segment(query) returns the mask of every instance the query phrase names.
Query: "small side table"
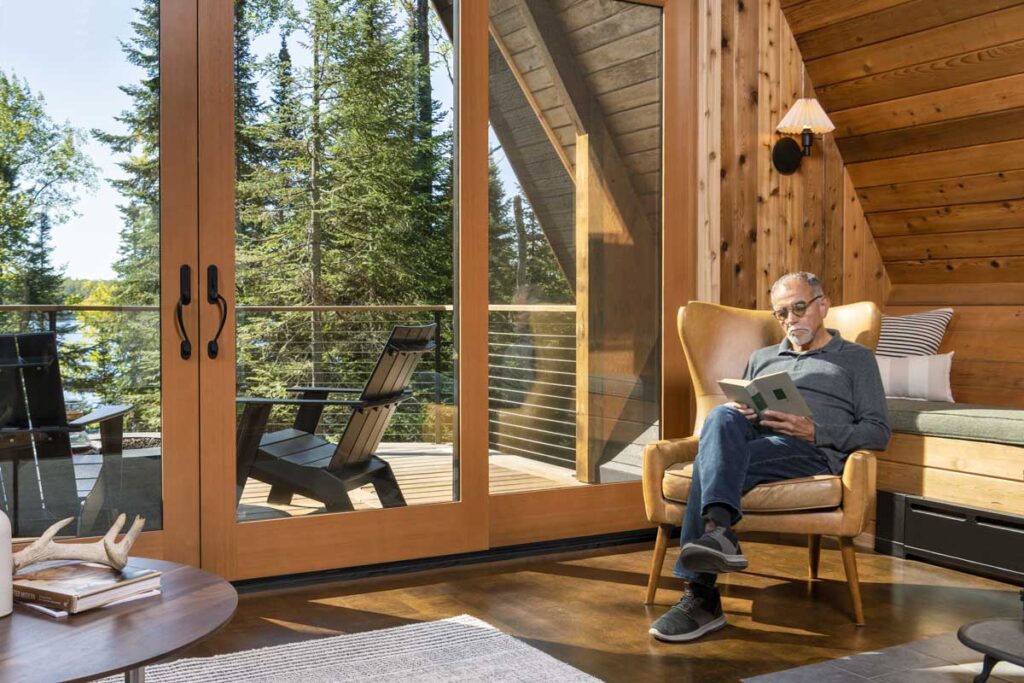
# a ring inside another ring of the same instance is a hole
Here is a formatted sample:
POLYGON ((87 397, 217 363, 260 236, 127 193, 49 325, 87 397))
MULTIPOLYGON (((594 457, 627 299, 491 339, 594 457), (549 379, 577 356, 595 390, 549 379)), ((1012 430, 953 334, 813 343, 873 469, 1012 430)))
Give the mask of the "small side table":
POLYGON ((1007 661, 1020 666, 1024 666, 1024 618, 1001 618, 984 620, 966 624, 959 629, 957 635, 959 640, 968 647, 984 654, 984 661, 981 673, 974 679, 974 683, 985 683, 995 665, 1000 661, 1007 661))
POLYGON ((144 666, 175 654, 213 634, 231 619, 237 606, 237 592, 228 582, 206 571, 173 562, 132 557, 132 565, 161 570, 161 595, 88 611, 61 619, 54 619, 17 605, 10 616, 0 619, 0 680, 30 682, 87 680, 123 672, 128 683, 140 683, 145 680, 144 666))

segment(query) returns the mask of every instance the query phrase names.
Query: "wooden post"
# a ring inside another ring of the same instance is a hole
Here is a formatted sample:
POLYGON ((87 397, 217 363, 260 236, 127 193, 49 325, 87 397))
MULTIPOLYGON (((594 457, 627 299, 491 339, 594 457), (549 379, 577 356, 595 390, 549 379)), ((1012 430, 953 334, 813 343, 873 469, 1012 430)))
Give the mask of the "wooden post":
POLYGON ((591 482, 595 480, 596 468, 591 461, 590 436, 590 388, 589 384, 590 362, 589 250, 590 236, 593 232, 600 232, 598 223, 602 218, 600 186, 591 161, 589 135, 583 134, 576 137, 576 214, 575 218, 576 286, 576 472, 578 481, 591 482))

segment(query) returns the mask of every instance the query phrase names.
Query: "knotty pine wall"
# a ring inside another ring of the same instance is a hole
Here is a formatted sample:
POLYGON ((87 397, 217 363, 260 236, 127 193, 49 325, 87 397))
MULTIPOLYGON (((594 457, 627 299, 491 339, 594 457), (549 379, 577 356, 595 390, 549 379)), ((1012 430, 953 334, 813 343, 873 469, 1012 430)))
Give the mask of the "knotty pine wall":
POLYGON ((956 312, 941 351, 955 351, 952 375, 953 395, 959 401, 1024 407, 1024 196, 1024 3, 1016 0, 780 0, 824 108, 837 126, 834 136, 892 283, 887 312, 898 313, 950 305, 956 312))
POLYGON ((858 198, 831 134, 815 141, 813 151, 793 176, 780 176, 771 164, 771 147, 779 137, 773 130, 803 89, 809 97, 814 89, 778 0, 702 0, 702 49, 704 76, 701 88, 702 126, 700 216, 702 239, 698 250, 701 298, 736 306, 760 309, 769 306, 769 287, 777 277, 790 270, 810 270, 822 277, 834 304, 869 299, 883 305, 890 285, 858 198))

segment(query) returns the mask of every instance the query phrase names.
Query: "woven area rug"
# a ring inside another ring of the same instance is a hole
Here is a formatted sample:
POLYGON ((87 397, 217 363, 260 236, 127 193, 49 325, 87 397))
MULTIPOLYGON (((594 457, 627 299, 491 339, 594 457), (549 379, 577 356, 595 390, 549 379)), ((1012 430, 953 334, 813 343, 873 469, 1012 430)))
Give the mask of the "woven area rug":
MULTIPOLYGON (((463 616, 362 633, 323 638, 205 658, 192 658, 146 667, 146 683, 244 681, 254 683, 319 683, 353 681, 493 681, 512 682, 599 681, 594 678, 470 616, 463 616)), ((103 683, 122 683, 123 675, 103 679, 103 683)))
MULTIPOLYGON (((742 683, 866 683, 870 681, 874 683, 971 683, 980 670, 983 655, 962 645, 953 633, 901 645, 853 655, 839 659, 744 679, 742 683)), ((995 667, 989 680, 993 683, 1024 683, 1024 668, 1002 662, 995 667)))

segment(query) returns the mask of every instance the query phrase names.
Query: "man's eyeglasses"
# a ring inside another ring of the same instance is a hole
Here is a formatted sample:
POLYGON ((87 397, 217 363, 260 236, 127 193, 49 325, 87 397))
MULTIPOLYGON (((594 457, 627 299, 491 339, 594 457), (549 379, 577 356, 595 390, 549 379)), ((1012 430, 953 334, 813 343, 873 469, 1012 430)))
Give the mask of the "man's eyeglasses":
POLYGON ((806 313, 811 304, 817 300, 822 298, 823 295, 819 295, 806 302, 799 301, 792 304, 791 308, 785 307, 773 310, 774 317, 782 323, 787 320, 791 311, 798 318, 802 318, 806 313))

